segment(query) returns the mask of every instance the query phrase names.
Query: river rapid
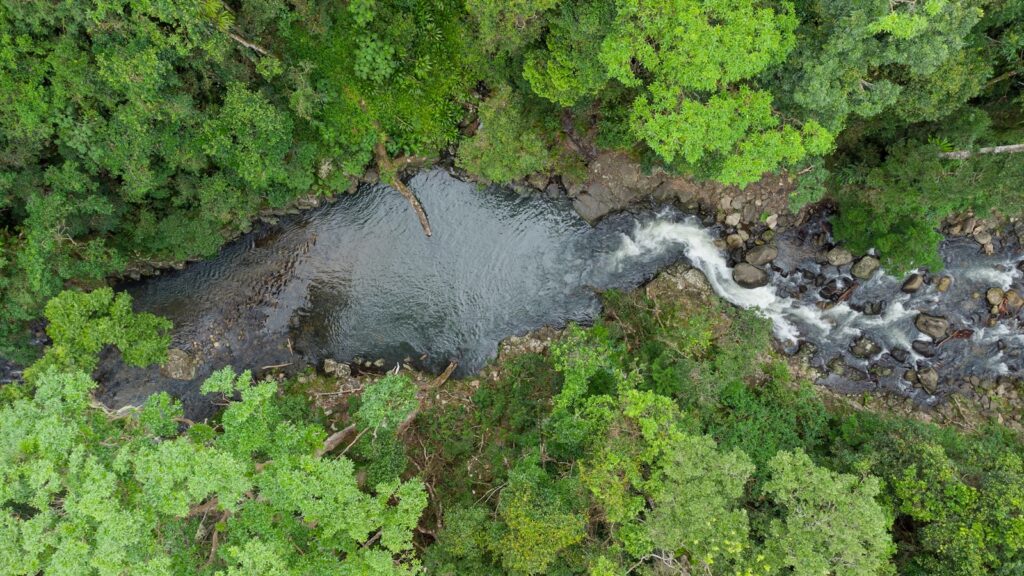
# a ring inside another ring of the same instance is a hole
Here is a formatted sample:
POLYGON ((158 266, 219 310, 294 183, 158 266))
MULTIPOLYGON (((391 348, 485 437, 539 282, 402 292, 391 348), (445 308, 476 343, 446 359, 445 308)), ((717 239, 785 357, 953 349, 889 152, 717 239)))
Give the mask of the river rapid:
POLYGON ((733 280, 731 266, 742 254, 723 252, 716 225, 669 207, 648 207, 612 215, 591 226, 578 217, 565 196, 523 195, 499 187, 483 188, 457 179, 441 168, 420 172, 409 182, 429 216, 434 235, 427 239, 410 207, 398 193, 385 186, 370 186, 325 206, 262 227, 227 246, 217 257, 161 276, 121 286, 132 294, 136 309, 169 317, 174 323, 172 347, 188 358, 186 374, 124 366, 114 352, 108 350, 96 375, 101 384, 100 399, 113 407, 142 403, 149 394, 163 389, 182 400, 191 416, 209 415, 214 408, 198 392, 199 384, 213 371, 229 364, 239 368, 295 370, 331 359, 388 369, 402 362, 434 372, 457 360, 459 376, 475 373, 495 354, 500 340, 546 326, 592 322, 600 312, 600 290, 636 288, 670 265, 683 260, 703 271, 717 294, 737 306, 759 309, 772 320, 781 346, 793 352, 802 346, 816 365, 836 367, 821 383, 848 393, 881 388, 931 404, 969 376, 1020 375, 1024 367, 1024 331, 1015 317, 919 353, 912 341, 929 338, 916 330, 913 320, 920 311, 948 316, 953 327, 979 324, 987 314, 984 301, 971 296, 992 286, 1023 291, 1020 245, 1006 246, 993 257, 980 257, 969 240, 949 240, 942 250, 954 287, 941 294, 930 283, 914 294, 902 294, 899 280, 880 272, 839 303, 823 288, 849 282, 849 268, 824 265, 820 252, 829 239, 805 226, 777 236, 778 258, 766 266, 771 284, 755 289, 742 288, 733 280), (903 374, 933 364, 943 376, 943 384, 929 392, 913 386, 903 374), (851 344, 862 336, 878 345, 869 356, 851 354, 851 344))

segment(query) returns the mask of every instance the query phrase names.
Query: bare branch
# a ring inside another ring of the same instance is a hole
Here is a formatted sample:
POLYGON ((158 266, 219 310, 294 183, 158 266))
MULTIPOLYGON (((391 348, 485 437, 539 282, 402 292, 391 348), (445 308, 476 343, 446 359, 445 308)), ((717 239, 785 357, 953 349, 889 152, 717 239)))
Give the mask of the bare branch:
POLYGON ((1014 144, 1010 145, 1006 145, 990 147, 984 147, 977 150, 978 151, 963 150, 939 153, 939 158, 954 159, 966 159, 976 155, 993 154, 1018 153, 1024 152, 1024 144, 1014 144))

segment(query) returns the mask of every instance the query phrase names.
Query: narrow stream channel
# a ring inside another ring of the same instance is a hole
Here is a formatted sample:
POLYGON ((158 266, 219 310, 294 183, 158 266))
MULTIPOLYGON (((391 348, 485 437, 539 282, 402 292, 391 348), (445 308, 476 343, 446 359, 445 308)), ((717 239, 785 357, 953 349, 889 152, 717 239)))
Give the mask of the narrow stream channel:
POLYGON ((379 185, 249 234, 225 248, 217 257, 159 277, 123 286, 134 296, 136 308, 168 317, 175 323, 172 347, 187 352, 197 366, 192 380, 174 380, 157 370, 126 367, 109 353, 96 376, 103 385, 100 398, 112 406, 141 403, 149 394, 162 389, 181 399, 191 414, 207 413, 209 405, 198 393, 199 383, 220 366, 296 368, 325 360, 382 359, 385 369, 403 361, 434 372, 457 359, 461 376, 476 372, 494 355, 500 340, 545 326, 592 321, 600 311, 598 292, 611 288, 629 289, 642 284, 668 265, 684 259, 704 271, 718 295, 739 306, 760 308, 773 320, 778 338, 789 349, 810 340, 819 366, 837 357, 865 378, 842 377, 825 383, 849 391, 881 386, 915 395, 900 375, 921 362, 938 364, 945 375, 1021 373, 1024 337, 1017 319, 936 348, 930 359, 913 350, 912 341, 921 337, 912 322, 919 311, 948 315, 953 325, 979 321, 985 306, 969 295, 992 285, 1022 288, 1019 247, 1008 248, 989 260, 979 259, 968 245, 952 241, 943 249, 955 289, 939 295, 931 285, 914 295, 899 293, 900 280, 879 273, 845 302, 822 311, 821 286, 847 277, 850 270, 820 264, 820 250, 799 230, 781 236, 769 286, 750 290, 736 285, 727 258, 715 245, 716 231, 669 207, 616 214, 591 227, 576 215, 567 199, 517 193, 460 181, 440 168, 419 173, 410 182, 430 217, 434 235, 427 239, 402 196, 379 185), (869 336, 880 348, 867 359, 850 355, 851 342, 859 336, 869 336), (870 370, 874 364, 888 368, 888 374, 870 370))

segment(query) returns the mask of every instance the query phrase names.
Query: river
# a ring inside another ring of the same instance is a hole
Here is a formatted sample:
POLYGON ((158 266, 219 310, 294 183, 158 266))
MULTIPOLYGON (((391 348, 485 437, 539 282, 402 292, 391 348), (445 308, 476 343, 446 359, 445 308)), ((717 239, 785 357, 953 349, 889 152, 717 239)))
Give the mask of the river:
POLYGON ((459 362, 459 375, 473 374, 495 355, 500 340, 543 327, 592 322, 600 312, 599 291, 638 287, 667 266, 684 259, 703 271, 718 294, 738 306, 759 308, 771 318, 782 347, 793 351, 801 341, 813 345, 813 362, 823 366, 839 357, 848 368, 841 377, 829 376, 824 383, 843 391, 858 391, 883 387, 926 403, 933 402, 965 375, 1020 374, 1024 355, 1024 337, 1018 319, 975 332, 972 337, 936 346, 930 358, 913 351, 912 341, 921 338, 912 321, 919 311, 946 314, 955 326, 981 323, 986 306, 971 295, 992 285, 1022 289, 1019 246, 1008 247, 986 261, 967 240, 948 241, 943 251, 955 288, 941 295, 930 284, 916 294, 901 294, 898 279, 880 273, 855 291, 849 300, 832 305, 818 290, 831 281, 844 282, 849 270, 821 264, 821 238, 798 228, 776 239, 780 254, 770 269, 770 286, 743 289, 732 280, 730 264, 737 259, 716 247, 717 229, 669 207, 648 207, 609 216, 593 227, 578 217, 565 197, 524 196, 500 187, 483 188, 457 179, 441 168, 418 173, 409 183, 428 213, 434 234, 427 239, 405 199, 386 186, 369 186, 327 205, 260 228, 227 246, 217 257, 161 276, 125 285, 139 310, 166 316, 175 323, 172 346, 189 354, 197 366, 193 379, 175 380, 157 370, 126 367, 110 352, 98 371, 101 400, 113 406, 141 403, 150 393, 163 389, 182 399, 189 414, 208 414, 211 407, 198 393, 198 384, 214 370, 229 364, 242 368, 280 367, 288 371, 327 360, 376 362, 384 370, 402 362, 436 372, 453 360, 459 362), (933 394, 912 387, 901 375, 922 363, 937 365, 950 383, 933 394), (867 359, 850 355, 851 342, 862 335, 871 338, 880 348, 867 359))

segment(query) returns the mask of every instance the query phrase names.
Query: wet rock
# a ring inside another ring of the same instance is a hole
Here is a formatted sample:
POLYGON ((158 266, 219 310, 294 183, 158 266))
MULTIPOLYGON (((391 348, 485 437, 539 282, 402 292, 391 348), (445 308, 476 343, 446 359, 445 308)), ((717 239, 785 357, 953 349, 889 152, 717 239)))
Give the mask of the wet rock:
POLYGON ((905 293, 912 293, 916 292, 922 288, 924 284, 924 279, 923 275, 914 273, 910 275, 904 282, 901 287, 901 291, 905 293))
POLYGON ((916 370, 908 370, 904 372, 903 378, 910 382, 916 385, 918 382, 918 374, 916 370))
POLYGON ((985 255, 990 256, 994 255, 995 251, 994 245, 991 243, 987 243, 982 246, 982 250, 985 255))
POLYGON ((1005 302, 1007 307, 1010 311, 1015 313, 1024 307, 1024 298, 1015 290, 1010 290, 1005 293, 1004 303, 1005 302))
POLYGON ((866 302, 861 308, 863 313, 868 316, 876 316, 882 314, 886 307, 886 303, 887 302, 883 301, 866 302))
POLYGON ((876 343, 865 337, 861 337, 855 341, 851 347, 851 353, 856 357, 864 359, 872 357, 879 353, 881 351, 881 347, 876 343))
POLYGON ((950 287, 952 283, 953 279, 949 276, 942 276, 938 281, 936 285, 936 289, 941 292, 946 292, 950 287))
POLYGON ((768 282, 768 274, 764 271, 746 262, 741 262, 733 270, 733 278, 740 286, 750 289, 765 286, 768 282))
POLYGON ((977 243, 983 246, 992 242, 992 237, 990 233, 983 228, 979 227, 974 230, 973 237, 977 243))
POLYGON ((835 300, 848 289, 852 282, 848 277, 838 277, 830 280, 823 286, 819 292, 819 296, 828 300, 835 300))
POLYGON ((828 362, 827 367, 829 372, 833 374, 841 376, 845 374, 846 370, 846 365, 840 357, 836 357, 828 362))
POLYGON ((588 164, 588 172, 585 182, 580 186, 570 183, 568 193, 574 199, 573 206, 577 213, 591 224, 611 212, 623 209, 637 200, 650 194, 665 180, 664 173, 656 170, 650 174, 644 173, 641 165, 622 152, 602 152, 588 164))
POLYGON ((935 369, 930 367, 917 370, 917 378, 918 382, 925 391, 933 395, 936 393, 939 379, 939 375, 935 369))
POLYGON ((989 304, 994 307, 1001 305, 1004 299, 1005 294, 1002 288, 994 287, 987 290, 986 295, 986 299, 989 304))
POLYGON ((776 247, 768 245, 764 245, 760 246, 757 246, 748 251, 745 256, 745 261, 755 266, 762 266, 774 260, 778 255, 778 251, 776 247))
POLYGON ((175 348, 170 348, 167 354, 167 361, 161 366, 160 371, 163 376, 173 379, 187 381, 194 379, 198 362, 183 350, 175 348))
POLYGON ((726 244, 728 248, 733 249, 741 248, 744 244, 742 237, 738 234, 731 234, 726 237, 726 244))
POLYGON ((528 176, 527 181, 531 187, 539 191, 545 190, 549 182, 549 177, 545 174, 540 173, 536 173, 528 176))
POLYGON ((342 378, 347 378, 351 376, 351 367, 347 364, 338 362, 329 358, 324 361, 323 369, 326 374, 342 378))
POLYGON ((945 336, 949 328, 949 321, 944 318, 921 313, 915 318, 915 325, 919 331, 931 337, 935 340, 939 340, 945 336))
POLYGON ((889 351, 890 356, 895 360, 900 363, 905 363, 909 358, 909 351, 902 348, 894 348, 889 351))
POLYGON ((936 345, 934 341, 916 340, 912 344, 912 349, 920 355, 927 358, 935 357, 936 352, 936 345))
POLYGON ((826 254, 826 258, 829 264, 835 266, 843 266, 852 262, 853 256, 851 252, 845 248, 841 247, 835 247, 826 254))
POLYGON ((853 265, 851 272, 855 277, 866 280, 872 277, 877 269, 880 267, 880 263, 878 259, 872 256, 864 256, 853 265))

